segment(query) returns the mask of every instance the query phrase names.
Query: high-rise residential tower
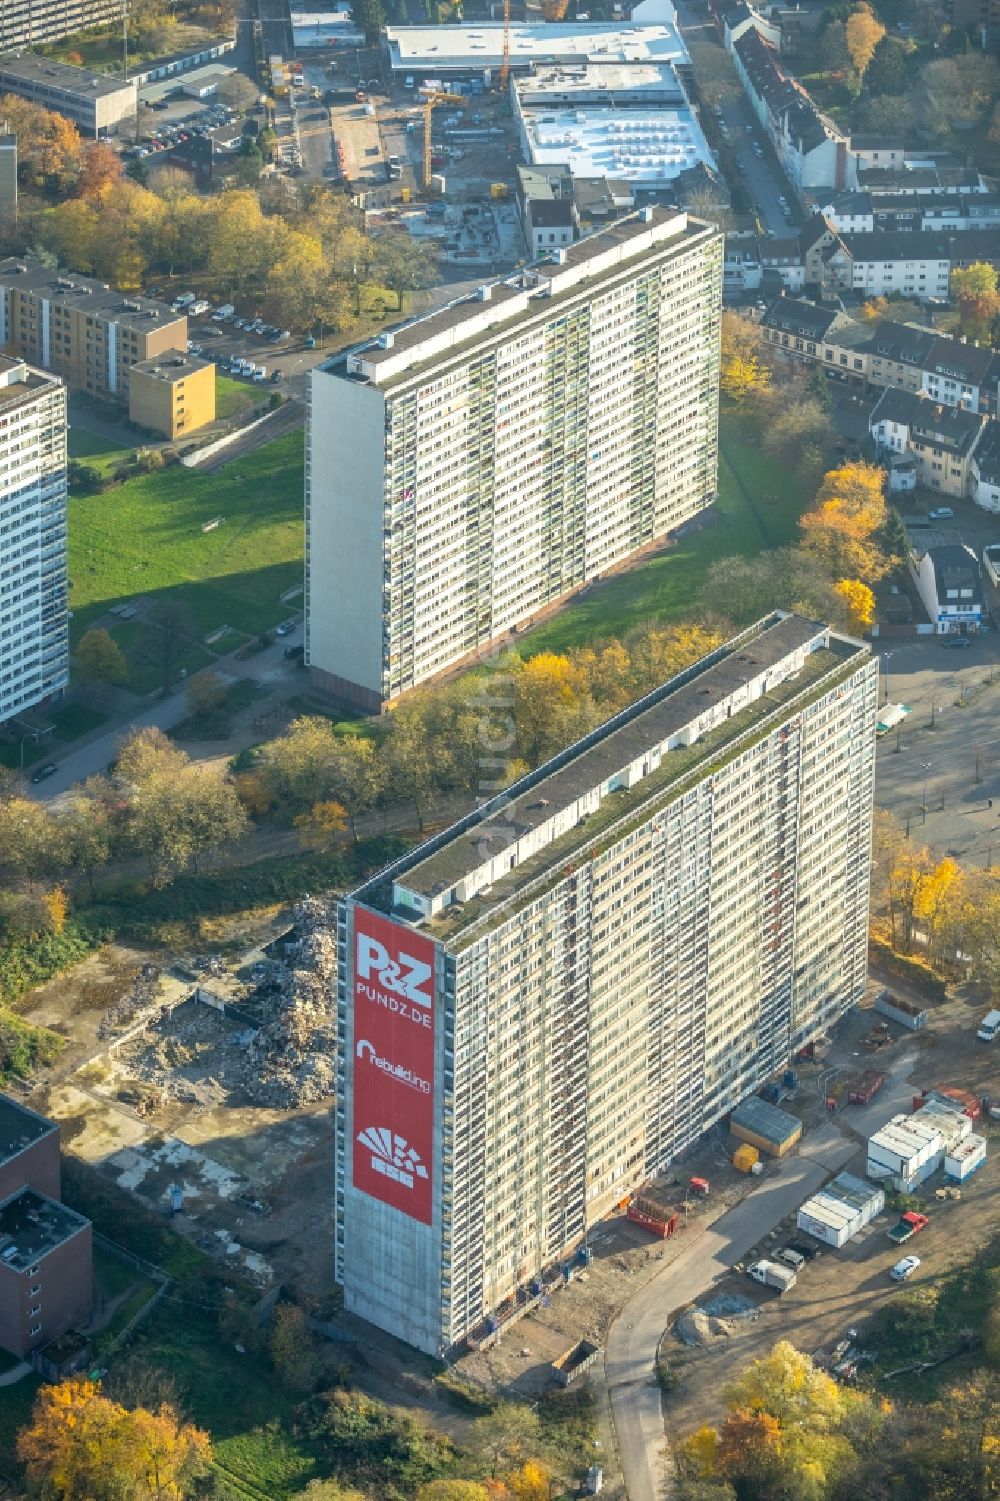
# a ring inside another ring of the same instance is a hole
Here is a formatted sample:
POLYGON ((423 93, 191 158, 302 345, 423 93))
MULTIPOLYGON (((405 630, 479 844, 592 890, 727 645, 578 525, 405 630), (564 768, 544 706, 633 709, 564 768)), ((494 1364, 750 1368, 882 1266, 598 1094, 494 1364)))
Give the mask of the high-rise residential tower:
POLYGON ((878 665, 866 645, 800 617, 776 613, 726 644, 344 899, 338 909, 337 1275, 349 1309, 425 1351, 440 1353, 487 1327, 509 1300, 576 1247, 589 1229, 863 998, 864 990, 878 665))
POLYGON ((0 356, 0 724, 63 691, 69 674, 67 551, 67 437, 66 388, 59 379, 5 356, 0 356))
POLYGON ((674 212, 649 207, 464 300, 382 335, 378 344, 333 358, 312 376, 307 453, 306 654, 315 682, 372 710, 509 634, 592 579, 679 527, 713 501, 716 491, 722 240, 716 228, 674 212))

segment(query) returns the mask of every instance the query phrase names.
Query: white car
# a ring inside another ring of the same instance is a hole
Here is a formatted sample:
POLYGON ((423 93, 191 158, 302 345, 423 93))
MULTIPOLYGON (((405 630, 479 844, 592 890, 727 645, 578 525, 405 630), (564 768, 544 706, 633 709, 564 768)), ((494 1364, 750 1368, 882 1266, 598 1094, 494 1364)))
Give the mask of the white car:
POLYGON ((908 1255, 903 1258, 892 1267, 889 1274, 892 1279, 899 1282, 907 1280, 920 1266, 920 1258, 914 1255, 908 1255))

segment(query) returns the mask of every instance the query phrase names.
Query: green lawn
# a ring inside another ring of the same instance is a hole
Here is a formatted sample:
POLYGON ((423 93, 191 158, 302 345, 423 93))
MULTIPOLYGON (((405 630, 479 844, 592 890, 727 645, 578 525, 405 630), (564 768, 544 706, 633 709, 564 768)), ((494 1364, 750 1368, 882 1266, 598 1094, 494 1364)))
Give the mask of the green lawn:
POLYGON ((674 546, 641 562, 637 567, 592 587, 588 594, 521 639, 521 649, 532 655, 542 650, 561 652, 590 643, 598 638, 623 634, 640 622, 653 618, 669 621, 688 618, 697 611, 700 592, 710 565, 721 557, 736 554, 749 556, 793 541, 799 515, 811 498, 795 477, 769 458, 754 443, 749 433, 732 420, 723 422, 719 474, 719 499, 706 516, 703 526, 683 536, 674 546))
MULTIPOLYGON (((137 621, 131 621, 111 627, 110 634, 125 654, 128 672, 124 686, 134 693, 144 696, 162 686, 162 669, 156 662, 147 660, 144 654, 144 646, 150 635, 150 628, 137 621)), ((172 673, 175 685, 182 671, 188 676, 215 661, 215 657, 195 642, 191 642, 179 655, 172 673)))
MULTIPOLYGON (((129 480, 108 494, 70 499, 69 552, 74 639, 101 618, 113 603, 142 596, 153 601, 167 596, 179 600, 189 618, 193 640, 224 624, 252 635, 275 625, 288 613, 279 596, 301 580, 303 551, 303 438, 293 432, 209 475, 175 466, 129 480), (218 517, 224 518, 214 530, 203 533, 202 526, 218 517)), ((137 635, 136 622, 114 628, 119 640, 137 635)))
POLYGON ((134 451, 74 424, 68 433, 68 451, 70 458, 80 460, 96 470, 107 480, 119 466, 132 457, 134 451))
POLYGON ((226 376, 216 371, 216 415, 218 419, 228 419, 262 402, 262 389, 260 385, 255 385, 226 376))

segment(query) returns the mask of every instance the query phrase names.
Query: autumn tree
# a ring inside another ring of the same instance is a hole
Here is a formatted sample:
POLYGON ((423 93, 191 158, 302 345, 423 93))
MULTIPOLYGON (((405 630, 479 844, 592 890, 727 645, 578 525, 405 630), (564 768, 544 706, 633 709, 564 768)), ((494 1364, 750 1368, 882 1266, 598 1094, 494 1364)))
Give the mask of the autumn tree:
POLYGON ((879 43, 885 35, 885 28, 866 4, 849 15, 845 23, 845 42, 853 66, 859 78, 863 78, 879 43))
POLYGON ((800 524, 803 548, 821 561, 833 578, 852 578, 868 584, 876 582, 889 571, 890 563, 878 545, 878 537, 886 528, 888 515, 883 492, 885 473, 875 465, 860 462, 847 464, 826 473, 813 507, 802 516, 800 524))
POLYGON ((720 382, 723 395, 736 406, 742 405, 751 397, 767 391, 771 382, 771 370, 764 357, 764 342, 758 325, 736 313, 728 310, 723 312, 721 324, 721 369, 720 382))
POLYGON ((189 622, 186 611, 180 601, 166 596, 152 605, 145 614, 146 629, 136 649, 137 655, 155 670, 159 679, 161 696, 166 698, 171 691, 175 674, 178 669, 186 647, 189 622))
POLYGON ((436 255, 433 245, 404 234, 394 232, 379 237, 376 242, 376 253, 373 273, 377 281, 396 294, 399 312, 403 311, 403 297, 405 292, 423 289, 433 285, 436 272, 436 255))
POLYGON ((484 1485, 478 1481, 459 1479, 438 1479, 421 1486, 417 1493, 416 1501, 490 1501, 490 1493, 484 1485))
POLYGON ((963 334, 974 339, 987 339, 994 320, 1000 312, 1000 294, 998 290, 998 273, 992 265, 986 262, 974 262, 967 268, 953 270, 951 276, 951 293, 958 305, 960 325, 963 334))
POLYGON ((241 114, 253 108, 257 103, 259 91, 244 73, 234 72, 220 80, 217 91, 219 101, 241 114))
POLYGON ((107 630, 94 627, 85 632, 78 644, 74 660, 75 676, 82 682, 89 685, 102 684, 118 684, 125 681, 127 674, 127 664, 122 650, 107 630))
POLYGON ((77 188, 78 196, 85 199, 99 199, 113 186, 121 180, 124 170, 122 159, 105 141, 98 140, 88 144, 84 150, 77 188))
POLYGON ((184 869, 195 865, 206 851, 244 836, 248 824, 234 787, 211 770, 192 763, 186 754, 171 744, 159 729, 143 729, 134 734, 120 749, 114 778, 122 790, 126 801, 126 831, 130 847, 147 859, 154 886, 168 886, 184 869))
POLYGON ((593 726, 596 717, 583 672, 568 656, 549 652, 541 652, 527 661, 516 665, 514 677, 515 698, 514 711, 517 755, 532 767, 538 766, 565 745, 572 743, 593 726))
POLYGON ((62 115, 13 95, 2 95, 0 99, 0 118, 11 133, 17 136, 19 164, 24 173, 38 185, 64 191, 73 182, 80 168, 82 144, 77 128, 62 115))
POLYGON ((303 845, 322 850, 329 849, 348 827, 348 815, 342 804, 334 800, 321 800, 304 812, 296 815, 293 821, 303 845))
POLYGON ((212 1453, 208 1435, 190 1424, 182 1424, 171 1406, 165 1405, 155 1412, 140 1407, 130 1410, 102 1395, 98 1383, 75 1378, 62 1383, 42 1386, 36 1398, 31 1421, 18 1435, 17 1451, 31 1485, 52 1501, 179 1501, 193 1494, 199 1480, 208 1473, 212 1453))
POLYGON ((189 712, 195 716, 209 716, 221 710, 228 698, 228 686, 219 673, 210 669, 197 674, 187 682, 186 695, 189 712))
POLYGON ((482 1459, 493 1478, 538 1454, 542 1447, 541 1425, 536 1411, 528 1406, 504 1400, 473 1423, 471 1434, 471 1447, 482 1459))
POLYGON ((834 586, 835 592, 843 601, 849 616, 849 623, 854 630, 863 631, 873 624, 875 617, 875 595, 868 585, 856 579, 841 579, 834 586))

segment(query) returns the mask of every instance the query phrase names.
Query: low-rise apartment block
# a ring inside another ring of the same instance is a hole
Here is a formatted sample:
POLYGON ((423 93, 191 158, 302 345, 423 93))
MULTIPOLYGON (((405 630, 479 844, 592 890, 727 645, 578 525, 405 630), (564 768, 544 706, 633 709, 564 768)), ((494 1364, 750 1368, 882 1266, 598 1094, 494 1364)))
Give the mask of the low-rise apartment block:
POLYGON ((9 93, 38 104, 71 120, 81 132, 96 138, 116 133, 122 124, 135 118, 138 105, 137 85, 134 80, 125 81, 121 76, 96 73, 32 53, 0 55, 0 94, 9 93))
POLYGON ((0 356, 0 724, 62 694, 69 677, 67 543, 67 437, 66 388, 61 381, 20 361, 0 356))
POLYGON ((60 41, 79 32, 102 26, 120 25, 122 18, 122 0, 4 0, 0 7, 0 53, 20 48, 33 48, 60 41))
POLYGON ((0 262, 0 348, 60 375, 71 388, 83 390, 98 398, 128 405, 131 367, 187 346, 188 319, 161 302, 135 295, 113 291, 106 283, 77 274, 63 273, 15 259, 0 262))
POLYGON ((131 368, 129 384, 129 415, 132 422, 171 439, 177 439, 214 421, 216 414, 216 367, 213 363, 176 350, 168 350, 164 355, 152 360, 141 361, 131 368))
POLYGON ((383 335, 379 343, 335 358, 313 372, 307 444, 306 659, 319 685, 373 710, 516 631, 538 614, 699 514, 716 496, 722 238, 713 226, 661 208, 648 208, 580 240, 509 278, 383 335))
POLYGON ((433 1355, 497 1329, 601 1220, 861 1000, 865 992, 871 823, 878 670, 866 645, 799 617, 776 613, 747 630, 344 898, 338 909, 336 1271, 347 1309, 433 1355))
POLYGON ((977 413, 996 414, 1000 376, 1000 357, 993 351, 917 324, 881 320, 875 323, 855 321, 837 307, 791 297, 779 297, 764 313, 761 324, 764 341, 787 357, 803 363, 821 363, 831 377, 861 388, 892 389, 924 394, 936 402, 977 413))
POLYGON ((904 454, 914 459, 919 483, 944 495, 956 498, 971 497, 973 490, 971 459, 988 420, 985 416, 935 402, 925 396, 888 388, 882 393, 870 416, 870 430, 881 455, 904 454))
POLYGON ((89 1314, 93 1300, 92 1235, 90 1222, 60 1203, 60 1147, 58 1126, 7 1096, 0 1094, 0 1348, 22 1359, 57 1338, 89 1314))

